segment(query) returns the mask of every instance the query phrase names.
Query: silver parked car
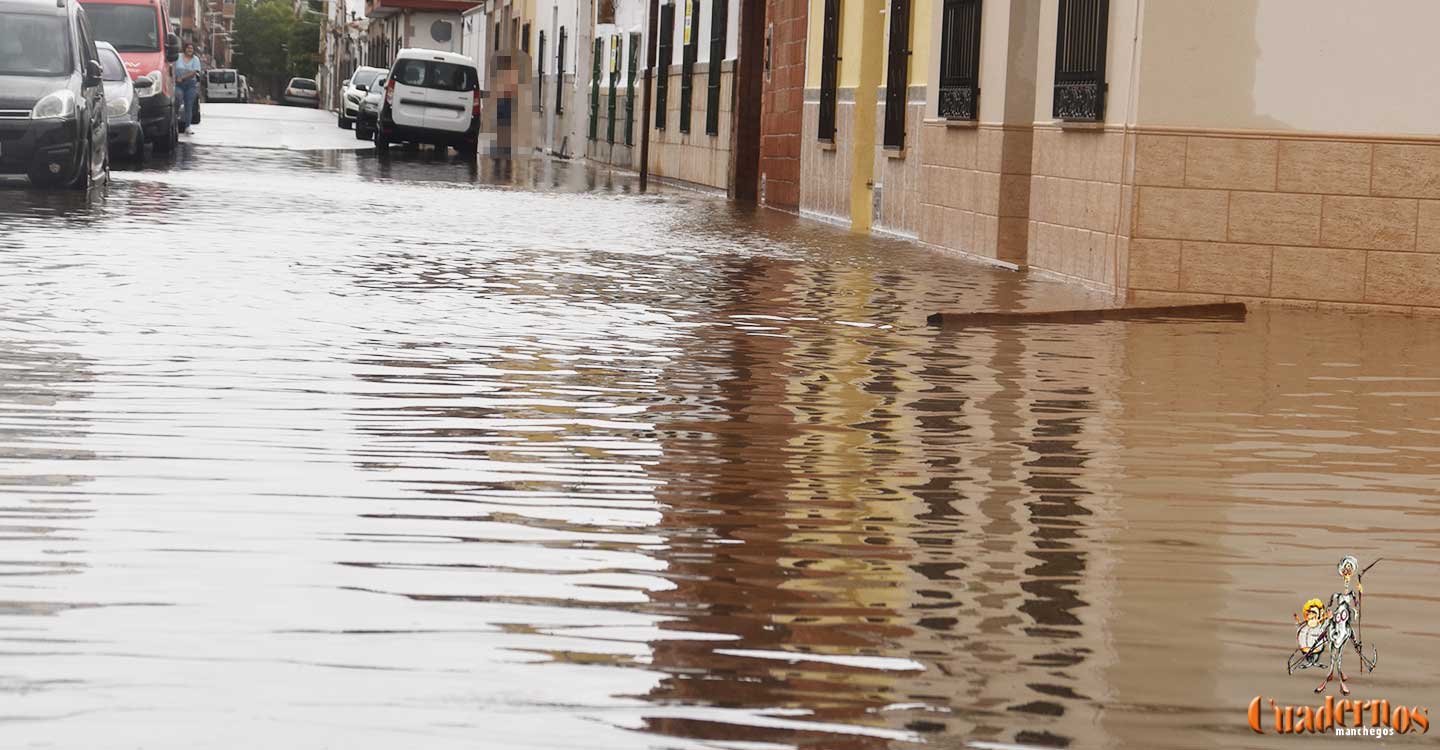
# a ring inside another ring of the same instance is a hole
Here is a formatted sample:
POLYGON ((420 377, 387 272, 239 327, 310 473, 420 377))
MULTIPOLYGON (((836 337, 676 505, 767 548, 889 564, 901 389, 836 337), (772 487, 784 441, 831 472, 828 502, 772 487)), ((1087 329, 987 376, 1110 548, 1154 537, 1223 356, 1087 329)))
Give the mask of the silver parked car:
MULTIPOLYGON (((112 158, 142 159, 144 155, 144 135, 140 117, 140 104, 136 89, 116 48, 107 42, 99 41, 96 45, 103 71, 102 77, 105 93, 105 110, 109 132, 108 147, 112 158)), ((141 78, 143 88, 154 84, 147 78, 141 78)))
POLYGON ((365 93, 359 104, 354 123, 354 132, 357 140, 368 141, 372 140, 376 126, 379 111, 383 103, 389 72, 383 70, 365 93))

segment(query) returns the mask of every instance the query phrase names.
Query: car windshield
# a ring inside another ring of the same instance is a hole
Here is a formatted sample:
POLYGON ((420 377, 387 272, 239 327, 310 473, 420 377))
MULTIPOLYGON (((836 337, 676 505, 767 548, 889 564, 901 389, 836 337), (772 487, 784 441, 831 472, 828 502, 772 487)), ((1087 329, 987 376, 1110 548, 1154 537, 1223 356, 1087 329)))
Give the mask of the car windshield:
POLYGON ((357 71, 352 78, 352 85, 357 86, 369 86, 379 75, 378 71, 357 71))
POLYGON ((96 39, 109 42, 120 52, 155 52, 161 49, 155 10, 152 6, 138 5, 91 4, 84 6, 96 39))
POLYGON ((435 61, 427 61, 410 59, 398 61, 392 71, 392 76, 402 85, 461 92, 473 91, 477 88, 478 80, 475 69, 471 66, 435 61))
POLYGON ((71 70, 68 38, 65 19, 61 17, 24 14, 0 11, 0 75, 66 76, 71 70))
POLYGON ((291 81, 290 87, 301 90, 316 90, 316 84, 313 80, 307 79, 300 79, 298 78, 291 81))
POLYGON ((236 82, 236 73, 232 70, 215 70, 208 72, 208 82, 214 84, 232 84, 236 82))
POLYGON ((103 70, 103 80, 107 81, 116 82, 127 80, 128 76, 122 61, 116 52, 103 48, 98 50, 103 70))

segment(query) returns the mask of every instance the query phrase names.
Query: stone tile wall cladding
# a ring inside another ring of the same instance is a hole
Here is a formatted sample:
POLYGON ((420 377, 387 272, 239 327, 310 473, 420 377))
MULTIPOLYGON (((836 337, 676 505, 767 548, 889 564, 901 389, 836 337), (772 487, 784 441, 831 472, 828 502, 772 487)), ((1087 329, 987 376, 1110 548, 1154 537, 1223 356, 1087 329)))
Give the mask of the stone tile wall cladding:
MULTIPOLYGON (((599 101, 599 119, 596 141, 587 141, 589 150, 588 157, 594 161, 628 169, 638 169, 640 148, 639 131, 641 124, 643 100, 637 96, 641 93, 638 89, 635 105, 633 132, 634 146, 626 146, 625 141, 625 105, 627 94, 626 89, 617 89, 615 132, 615 141, 612 145, 608 140, 609 130, 609 89, 606 85, 601 91, 599 101)), ((587 119, 585 132, 588 137, 588 107, 585 115, 587 119)))
POLYGON ((1004 126, 997 124, 949 123, 932 121, 923 123, 915 133, 920 144, 919 188, 917 192, 918 238, 924 243, 1018 265, 1025 264, 1032 226, 1028 221, 1031 211, 1033 129, 1028 126, 1004 126))
POLYGON ((770 76, 763 84, 760 169, 765 184, 763 201, 766 206, 793 212, 799 210, 800 152, 802 140, 804 93, 806 29, 808 6, 806 0, 766 0, 766 14, 771 30, 771 59, 770 76))
POLYGON ((1135 138, 1135 212, 1128 261, 1129 300, 1136 302, 1180 300, 1264 300, 1305 307, 1389 310, 1408 313, 1440 314, 1440 141, 1274 136, 1211 132, 1141 132, 1135 138))
MULTIPOLYGON (((1053 126, 1035 126, 1033 133, 1030 187, 1030 203, 1024 259, 1029 266, 1057 274, 1084 285, 1109 291, 1120 297, 1126 286, 1125 260, 1131 235, 1130 212, 1132 191, 1128 184, 1127 135, 1122 129, 1063 129, 1053 126)), ((1006 227, 1015 232, 1013 221, 1006 221, 1006 227)), ((1019 162, 1009 165, 1019 171, 1019 162)), ((1019 191, 1013 183, 1004 186, 1019 191)))
POLYGON ((875 230, 914 238, 918 237, 920 221, 919 175, 923 158, 923 141, 920 134, 920 126, 924 118, 925 99, 926 91, 924 86, 915 86, 908 92, 905 125, 905 146, 899 151, 884 148, 883 140, 886 106, 886 87, 879 87, 876 120, 876 139, 882 144, 877 147, 873 174, 875 183, 880 189, 880 206, 872 225, 875 230))
POLYGON ((575 75, 567 73, 562 79, 554 74, 546 74, 542 92, 544 96, 543 111, 537 114, 535 143, 540 147, 556 154, 563 153, 568 157, 586 153, 587 143, 584 138, 588 124, 588 107, 584 112, 577 114, 574 107, 572 94, 575 83, 575 75), (564 86, 565 105, 562 112, 556 116, 554 111, 555 89, 556 84, 564 86), (554 117, 554 139, 552 143, 547 144, 546 137, 547 120, 554 117), (566 135, 571 133, 571 129, 578 122, 581 139, 578 143, 573 136, 566 140, 566 135))
MULTIPOLYGON (((706 120, 708 63, 698 63, 693 66, 692 82, 694 89, 689 133, 681 133, 679 116, 681 69, 679 64, 671 66, 667 102, 666 126, 664 130, 653 130, 653 117, 650 148, 650 167, 652 176, 724 190, 728 189, 731 148, 734 60, 727 60, 722 63, 720 94, 719 134, 712 136, 705 133, 706 120)), ((636 152, 639 148, 640 104, 637 100, 636 122, 636 152)), ((624 141, 617 122, 617 143, 624 141)), ((601 141, 605 135, 602 122, 601 141)))
POLYGON ((852 167, 851 136, 854 110, 853 89, 840 89, 837 94, 836 131, 833 143, 820 142, 817 137, 819 121, 819 89, 806 89, 801 132, 800 159, 801 180, 799 190, 799 205, 802 215, 848 226, 850 219, 850 183, 852 167))

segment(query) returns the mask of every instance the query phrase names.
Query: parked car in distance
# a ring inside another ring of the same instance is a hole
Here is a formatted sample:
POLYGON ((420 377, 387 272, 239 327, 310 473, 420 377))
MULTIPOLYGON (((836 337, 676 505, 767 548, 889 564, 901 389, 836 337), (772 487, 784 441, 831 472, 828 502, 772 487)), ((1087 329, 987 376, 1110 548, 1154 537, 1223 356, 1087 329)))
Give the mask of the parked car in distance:
POLYGON ((452 147, 464 153, 476 153, 480 120, 481 93, 477 68, 471 59, 462 55, 431 50, 406 48, 399 51, 391 68, 375 134, 376 148, 383 152, 394 142, 427 143, 442 147, 452 147))
POLYGON ((240 101, 247 104, 250 100, 251 93, 247 77, 243 75, 239 75, 239 83, 240 101))
POLYGON ((282 97, 282 103, 287 105, 319 108, 318 87, 314 79, 295 77, 288 82, 282 97))
POLYGON ((357 118, 360 102, 374 83, 385 71, 380 68, 362 66, 356 69, 350 78, 342 84, 340 102, 337 115, 338 126, 343 129, 349 129, 357 118))
POLYGON ((181 49, 180 40, 171 30, 169 3, 162 0, 79 0, 86 12, 95 38, 111 43, 119 53, 132 79, 148 78, 152 85, 137 88, 144 133, 159 153, 169 153, 178 141, 178 120, 179 112, 172 63, 179 58, 181 49))
POLYGON ((205 98, 207 102, 242 102, 240 82, 240 77, 237 71, 233 69, 213 69, 206 72, 206 94, 205 98))
POLYGON ((108 172, 108 133, 104 108, 103 68, 83 9, 78 4, 45 0, 0 0, 0 174, 24 174, 36 185, 88 189, 94 181, 104 179, 108 172))
POLYGON ((354 132, 357 140, 368 141, 373 140, 378 118, 379 109, 383 103, 385 94, 385 87, 388 80, 388 71, 382 71, 381 75, 376 78, 361 99, 354 122, 354 132))
MULTIPOLYGON (((96 42, 103 73, 105 100, 105 109, 108 131, 108 147, 112 157, 135 160, 143 159, 145 142, 136 87, 132 82, 117 51, 109 42, 96 42)), ((141 78, 144 87, 152 85, 148 78, 141 78)))

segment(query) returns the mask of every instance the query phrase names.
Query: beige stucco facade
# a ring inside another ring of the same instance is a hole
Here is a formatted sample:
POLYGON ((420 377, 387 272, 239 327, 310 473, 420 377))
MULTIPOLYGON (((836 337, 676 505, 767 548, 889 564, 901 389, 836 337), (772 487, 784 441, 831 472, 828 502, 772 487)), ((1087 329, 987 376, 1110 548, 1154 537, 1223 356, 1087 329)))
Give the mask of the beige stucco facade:
MULTIPOLYGON (((843 26, 835 144, 816 139, 822 13, 811 4, 801 184, 802 211, 860 229, 905 234, 932 245, 1104 290, 1118 302, 1245 300, 1296 306, 1440 313, 1440 99, 1425 95, 1432 69, 1430 31, 1440 25, 1440 2, 1399 0, 1357 8, 1337 0, 1110 0, 1105 21, 1104 114, 1087 122, 1059 121, 1053 116, 1060 0, 986 0, 980 22, 977 118, 946 121, 939 112, 943 0, 912 9, 929 17, 913 29, 912 45, 928 49, 912 57, 914 123, 903 158, 877 150, 875 159, 860 161, 853 145, 866 101, 851 92, 859 84, 863 55, 850 50, 865 37, 843 26), (883 188, 871 223, 859 216, 861 182, 883 188)), ((884 4, 844 3, 843 25, 858 13, 881 17, 884 4)), ((878 129, 883 106, 869 118, 878 129)))

